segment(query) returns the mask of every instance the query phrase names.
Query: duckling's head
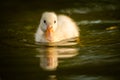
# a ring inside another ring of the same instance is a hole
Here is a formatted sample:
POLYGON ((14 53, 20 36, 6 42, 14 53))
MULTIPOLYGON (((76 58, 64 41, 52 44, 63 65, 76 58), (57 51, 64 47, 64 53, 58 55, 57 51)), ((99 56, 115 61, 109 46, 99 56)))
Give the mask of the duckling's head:
POLYGON ((44 12, 42 15, 40 23, 41 29, 44 33, 45 34, 45 38, 49 41, 52 41, 54 32, 57 27, 57 15, 53 12, 44 12))

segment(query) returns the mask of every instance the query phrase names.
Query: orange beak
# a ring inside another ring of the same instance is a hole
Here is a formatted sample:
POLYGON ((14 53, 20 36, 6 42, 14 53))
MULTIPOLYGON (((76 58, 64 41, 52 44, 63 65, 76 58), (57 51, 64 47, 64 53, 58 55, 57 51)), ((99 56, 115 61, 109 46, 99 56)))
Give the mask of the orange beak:
POLYGON ((53 32, 54 32, 52 27, 48 26, 47 27, 47 31, 46 29, 45 35, 46 39, 51 42, 53 39, 53 32))

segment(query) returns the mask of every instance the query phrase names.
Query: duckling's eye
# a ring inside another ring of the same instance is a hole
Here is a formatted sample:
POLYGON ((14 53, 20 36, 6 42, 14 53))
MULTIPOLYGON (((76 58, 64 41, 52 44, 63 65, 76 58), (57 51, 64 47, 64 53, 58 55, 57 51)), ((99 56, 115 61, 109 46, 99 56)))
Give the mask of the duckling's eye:
POLYGON ((55 25, 56 21, 56 19, 54 22, 55 25))
POLYGON ((46 20, 42 21, 45 23, 46 23, 46 20))

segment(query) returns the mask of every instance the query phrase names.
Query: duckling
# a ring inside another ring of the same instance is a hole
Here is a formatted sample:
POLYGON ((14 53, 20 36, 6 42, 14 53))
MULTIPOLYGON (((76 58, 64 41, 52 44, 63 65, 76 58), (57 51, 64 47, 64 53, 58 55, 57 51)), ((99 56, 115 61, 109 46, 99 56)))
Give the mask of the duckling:
POLYGON ((35 41, 38 42, 49 42, 47 43, 52 42, 57 42, 71 38, 78 37, 79 37, 79 29, 75 22, 69 17, 65 15, 57 15, 53 12, 44 12, 42 15, 40 22, 40 23, 37 30, 35 34, 35 41))

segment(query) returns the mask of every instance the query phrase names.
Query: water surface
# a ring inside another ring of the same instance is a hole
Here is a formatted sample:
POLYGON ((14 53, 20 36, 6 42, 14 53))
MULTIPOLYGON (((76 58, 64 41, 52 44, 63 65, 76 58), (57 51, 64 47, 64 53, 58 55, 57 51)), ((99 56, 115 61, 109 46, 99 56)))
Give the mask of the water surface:
POLYGON ((119 74, 120 70, 120 53, 119 55, 120 49, 120 15, 119 17, 120 11, 119 0, 99 0, 93 1, 85 0, 87 1, 82 0, 78 1, 70 0, 58 1, 60 0, 43 1, 39 1, 35 0, 34 2, 32 1, 26 2, 28 1, 11 1, 7 0, 5 1, 1 1, 1 11, 0 18, 1 16, 0 23, 0 60, 0 80, 120 80, 119 74), (80 31, 80 40, 79 42, 72 40, 66 42, 56 43, 52 45, 47 45, 43 43, 36 44, 34 41, 34 34, 38 26, 41 15, 43 11, 54 11, 59 14, 65 14, 73 18, 79 27, 80 31))

